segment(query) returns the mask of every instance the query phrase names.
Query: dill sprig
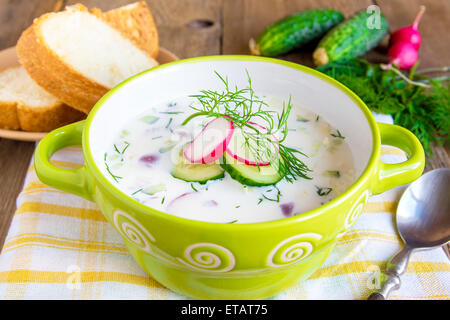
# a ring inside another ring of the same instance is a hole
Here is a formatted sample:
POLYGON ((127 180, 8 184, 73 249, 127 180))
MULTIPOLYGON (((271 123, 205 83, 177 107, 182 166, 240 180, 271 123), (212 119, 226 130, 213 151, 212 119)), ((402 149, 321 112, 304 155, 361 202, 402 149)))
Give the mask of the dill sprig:
POLYGON ((122 177, 118 176, 112 173, 112 171, 111 171, 107 162, 107 153, 104 153, 104 163, 107 171, 112 177, 116 182, 120 182, 118 181, 124 177, 122 177))
POLYGON ((250 152, 257 163, 268 161, 280 172, 284 174, 285 180, 292 182, 298 178, 312 179, 306 175, 310 170, 298 156, 307 156, 299 150, 284 145, 283 143, 288 133, 287 121, 292 107, 291 96, 286 104, 284 101, 281 113, 274 110, 267 110, 268 104, 258 97, 253 90, 251 77, 247 71, 248 84, 246 88, 231 87, 227 78, 222 77, 219 73, 215 72, 225 87, 223 91, 219 92, 214 90, 201 90, 199 94, 189 96, 195 98, 199 104, 190 106, 195 112, 185 119, 182 126, 198 116, 212 117, 222 117, 233 122, 235 128, 239 128, 244 140, 244 145, 250 152), (262 132, 261 127, 266 129, 262 132), (273 139, 274 135, 278 139, 273 139))
POLYGON ((317 69, 334 78, 352 90, 375 112, 387 114, 392 116, 395 124, 405 127, 414 133, 422 143, 426 152, 432 156, 431 144, 441 145, 449 141, 450 135, 450 84, 448 76, 433 78, 427 77, 423 74, 435 71, 448 72, 448 67, 416 70, 417 66, 413 67, 409 73, 401 77, 395 72, 391 70, 384 70, 378 65, 371 64, 361 58, 347 61, 335 61, 317 69), (427 84, 426 87, 416 85, 420 82, 427 84), (406 82, 405 77, 411 80, 406 82))

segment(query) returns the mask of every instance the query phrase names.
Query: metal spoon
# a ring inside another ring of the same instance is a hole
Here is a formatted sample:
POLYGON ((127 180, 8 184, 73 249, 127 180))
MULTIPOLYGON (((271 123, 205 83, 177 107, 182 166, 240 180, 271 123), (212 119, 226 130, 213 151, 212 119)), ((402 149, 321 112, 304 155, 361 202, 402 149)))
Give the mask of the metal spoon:
POLYGON ((444 169, 437 169, 426 173, 408 187, 402 196, 397 207, 396 221, 398 232, 406 245, 388 262, 386 271, 381 272, 381 289, 374 292, 369 296, 368 300, 386 300, 391 290, 397 290, 400 286, 400 276, 405 272, 410 255, 414 250, 425 249, 441 246, 450 241, 450 169, 446 168, 444 169))

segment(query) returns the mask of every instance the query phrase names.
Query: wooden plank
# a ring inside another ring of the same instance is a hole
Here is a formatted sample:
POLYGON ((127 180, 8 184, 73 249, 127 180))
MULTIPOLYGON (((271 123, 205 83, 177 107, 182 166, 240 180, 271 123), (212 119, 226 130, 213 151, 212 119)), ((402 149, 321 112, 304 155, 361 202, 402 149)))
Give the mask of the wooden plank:
MULTIPOLYGON (((34 143, 9 140, 0 138, 0 169, 1 175, 0 192, 1 196, 0 213, 0 248, 2 247, 14 212, 16 207, 16 199, 22 187, 25 176, 31 156, 34 150, 34 143)), ((64 5, 63 0, 41 0, 37 1, 21 0, 0 0, 0 50, 10 47, 15 45, 22 32, 32 23, 33 19, 41 15, 46 12, 58 10, 64 5)))
MULTIPOLYGON (((340 11, 347 17, 358 11, 366 8, 373 3, 369 0, 354 0, 340 1, 312 0, 248 0, 244 1, 238 0, 226 0, 223 4, 223 54, 249 54, 248 42, 250 38, 256 39, 261 32, 270 24, 288 15, 304 10, 318 8, 332 8, 340 11)), ((283 59, 300 63, 308 66, 312 66, 312 53, 317 43, 317 41, 292 53, 279 57, 283 59)))
POLYGON ((0 50, 9 47, 14 46, 23 30, 25 30, 33 21, 33 19, 49 11, 58 11, 64 4, 64 0, 41 0, 37 1, 21 0, 0 0, 0 50))
POLYGON ((23 183, 32 154, 34 151, 34 143, 30 142, 21 142, 5 139, 0 139, 0 170, 1 174, 0 193, 1 197, 0 206, 0 250, 1 250, 11 222, 14 213, 16 208, 16 199, 23 186, 23 183))
POLYGON ((420 0, 410 0, 406 1, 398 0, 375 0, 376 4, 381 8, 381 12, 386 16, 390 24, 391 33, 401 27, 411 25, 415 18, 419 10, 420 5, 426 5, 426 11, 419 25, 419 30, 422 37, 422 45, 419 52, 420 64, 419 68, 426 68, 431 67, 446 66, 450 65, 450 56, 448 53, 449 47, 448 34, 450 27, 450 21, 448 18, 450 14, 450 1, 420 0))
MULTIPOLYGON (((165 48, 173 52, 181 58, 185 58, 199 56, 220 54, 221 40, 221 0, 210 0, 206 1, 202 0, 147 0, 148 5, 155 19, 160 39, 160 45, 165 48)), ((114 0, 110 1, 96 0, 69 0, 66 4, 81 3, 87 6, 88 8, 97 7, 103 10, 107 10, 131 3, 136 0, 114 0)))

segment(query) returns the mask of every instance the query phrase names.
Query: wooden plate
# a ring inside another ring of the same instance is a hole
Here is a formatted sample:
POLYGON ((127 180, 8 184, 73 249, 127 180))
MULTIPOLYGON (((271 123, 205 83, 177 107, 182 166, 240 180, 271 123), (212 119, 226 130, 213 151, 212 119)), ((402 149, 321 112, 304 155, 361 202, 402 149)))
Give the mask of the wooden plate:
MULTIPOLYGON (((42 139, 48 132, 29 132, 17 130, 10 130, 0 129, 0 138, 4 138, 8 139, 24 141, 38 141, 42 139)), ((0 70, 3 69, 19 65, 19 61, 17 56, 15 47, 11 47, 4 50, 0 51, 0 70)), ((160 48, 157 60, 160 64, 163 64, 178 60, 180 59, 174 54, 168 50, 163 48, 160 48)))

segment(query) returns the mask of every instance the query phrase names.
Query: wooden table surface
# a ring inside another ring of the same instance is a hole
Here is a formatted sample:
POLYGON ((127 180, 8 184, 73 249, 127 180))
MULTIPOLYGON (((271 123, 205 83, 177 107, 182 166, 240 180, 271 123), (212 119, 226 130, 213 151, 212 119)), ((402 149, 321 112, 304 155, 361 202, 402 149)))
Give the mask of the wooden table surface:
MULTIPOLYGON (((255 37, 269 24, 287 15, 302 10, 320 7, 330 7, 340 10, 346 17, 371 5, 378 5, 389 21, 391 31, 403 26, 411 24, 421 4, 426 5, 427 9, 420 25, 423 42, 420 51, 421 68, 444 66, 450 65, 450 44, 447 37, 450 26, 450 1, 423 0, 244 0, 148 0, 159 31, 161 45, 173 52, 181 58, 209 55, 226 54, 248 54, 248 39, 255 37)), ((135 1, 129 0, 0 0, 0 50, 15 45, 22 31, 32 23, 33 19, 46 12, 61 10, 64 6, 80 2, 90 8, 97 7, 107 10, 135 1)), ((16 205, 16 198, 21 189, 30 159, 35 147, 34 143, 0 139, 0 249, 3 245, 16 205)), ((426 170, 450 166, 449 147, 434 148, 434 157, 427 160, 426 170)), ((308 48, 280 57, 312 67, 311 52, 313 48, 308 48)), ((368 54, 367 59, 374 62, 385 61, 385 48, 381 46, 368 54)), ((443 247, 449 256, 449 246, 443 247)))

